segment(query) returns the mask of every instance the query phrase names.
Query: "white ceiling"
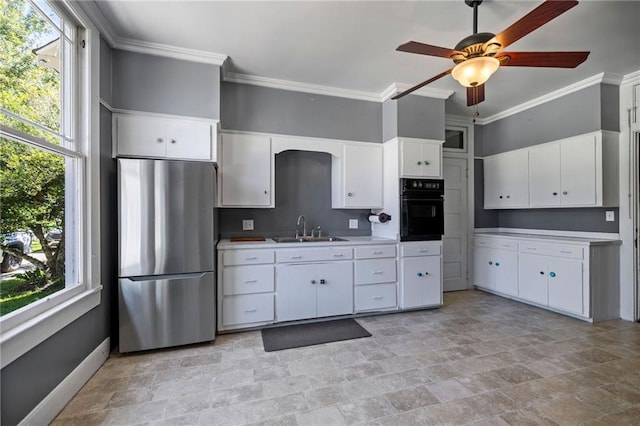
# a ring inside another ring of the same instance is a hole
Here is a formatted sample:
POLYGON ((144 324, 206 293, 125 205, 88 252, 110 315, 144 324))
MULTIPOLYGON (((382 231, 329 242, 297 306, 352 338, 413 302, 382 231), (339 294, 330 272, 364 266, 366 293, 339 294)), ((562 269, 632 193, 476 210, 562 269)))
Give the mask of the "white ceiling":
MULTIPOLYGON (((395 51, 397 46, 410 40, 451 48, 461 39, 472 33, 473 10, 462 1, 317 1, 128 1, 105 0, 96 2, 108 25, 111 39, 115 46, 136 43, 168 46, 177 51, 188 49, 198 53, 228 55, 225 69, 233 73, 270 79, 363 92, 379 95, 393 83, 413 85, 441 72, 453 65, 449 60, 395 51)), ((486 100, 477 107, 481 117, 488 117, 603 72, 621 76, 640 70, 640 1, 585 1, 508 47, 506 51, 591 51, 589 58, 576 69, 523 68, 515 67, 499 69, 486 85, 486 100)), ((541 1, 504 1, 486 0, 479 8, 479 31, 498 33, 539 5, 541 1)), ((449 75, 427 87, 456 91, 447 102, 447 113, 470 117, 476 109, 466 107, 466 92, 449 75)))

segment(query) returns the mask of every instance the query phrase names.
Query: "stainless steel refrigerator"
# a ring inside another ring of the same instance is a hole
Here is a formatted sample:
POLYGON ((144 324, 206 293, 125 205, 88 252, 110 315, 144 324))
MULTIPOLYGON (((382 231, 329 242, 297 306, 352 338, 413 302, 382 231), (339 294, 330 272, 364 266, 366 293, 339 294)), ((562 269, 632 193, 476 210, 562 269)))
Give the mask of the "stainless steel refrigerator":
POLYGON ((216 241, 214 199, 216 173, 213 163, 164 160, 130 159, 118 159, 119 265, 118 295, 119 303, 119 352, 127 352, 145 350, 215 340, 215 245, 216 241))

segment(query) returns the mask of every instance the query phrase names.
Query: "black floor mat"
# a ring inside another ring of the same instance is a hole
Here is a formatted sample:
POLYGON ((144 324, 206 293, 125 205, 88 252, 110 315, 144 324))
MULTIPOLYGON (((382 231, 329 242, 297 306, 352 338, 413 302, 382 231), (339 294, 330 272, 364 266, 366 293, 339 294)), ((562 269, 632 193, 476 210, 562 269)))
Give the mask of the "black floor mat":
POLYGON ((345 319, 295 325, 262 329, 262 336, 264 348, 266 352, 321 344, 330 342, 347 340, 371 336, 371 334, 353 319, 345 319))

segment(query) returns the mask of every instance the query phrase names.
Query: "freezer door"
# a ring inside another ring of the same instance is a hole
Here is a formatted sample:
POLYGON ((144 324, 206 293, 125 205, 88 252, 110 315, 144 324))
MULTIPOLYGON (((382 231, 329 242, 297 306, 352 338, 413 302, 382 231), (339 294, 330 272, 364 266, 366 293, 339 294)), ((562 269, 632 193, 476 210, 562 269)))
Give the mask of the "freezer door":
POLYGON ((123 353, 215 340, 215 315, 214 272, 207 273, 185 274, 171 276, 151 277, 146 280, 123 278, 119 279, 118 293, 119 297, 119 351, 123 353))
POLYGON ((212 163, 198 162, 134 159, 118 159, 119 244, 119 277, 158 275, 207 271, 214 270, 214 250, 215 244, 214 221, 214 205, 215 169, 212 163))

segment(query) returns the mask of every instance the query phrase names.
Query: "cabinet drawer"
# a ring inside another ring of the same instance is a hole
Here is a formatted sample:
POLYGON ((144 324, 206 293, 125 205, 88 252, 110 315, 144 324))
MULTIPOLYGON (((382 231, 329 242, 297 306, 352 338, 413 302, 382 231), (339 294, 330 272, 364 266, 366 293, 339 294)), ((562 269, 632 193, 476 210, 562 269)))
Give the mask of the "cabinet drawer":
POLYGON ((477 247, 484 247, 516 251, 518 248, 518 244, 516 241, 498 238, 490 238, 479 236, 474 237, 474 245, 477 247))
POLYGON ((425 242, 423 243, 412 243, 406 244, 406 243, 401 246, 401 256, 404 257, 425 256, 434 255, 441 255, 441 242, 425 242))
POLYGON ((244 265, 255 264, 274 263, 274 250, 228 250, 223 252, 223 265, 244 265))
POLYGON ((549 244, 534 243, 523 241, 520 245, 519 251, 523 253, 527 253, 558 257, 581 259, 583 258, 583 248, 576 246, 568 246, 549 244))
POLYGON ((329 248, 307 249, 282 249, 276 251, 276 263, 291 263, 312 261, 335 260, 349 260, 353 258, 353 251, 351 247, 333 247, 329 248))
POLYGON ((274 291, 274 265, 257 265, 255 266, 226 267, 223 271, 223 296, 242 294, 259 293, 270 292, 274 291))
POLYGON ((360 246, 355 248, 355 259, 383 258, 396 256, 396 245, 382 245, 380 246, 360 246))
POLYGON ((247 324, 261 322, 268 322, 274 320, 274 295, 269 292, 264 294, 256 294, 232 296, 225 297, 223 300, 223 325, 227 326, 241 324, 247 324))
POLYGON ((386 259, 380 259, 360 260, 355 262, 355 285, 364 284, 389 283, 396 282, 397 278, 396 269, 396 258, 388 258, 386 259))
POLYGON ((388 283, 386 284, 379 284, 359 286, 355 287, 355 311, 365 311, 394 308, 397 307, 396 289, 396 285, 388 283))

